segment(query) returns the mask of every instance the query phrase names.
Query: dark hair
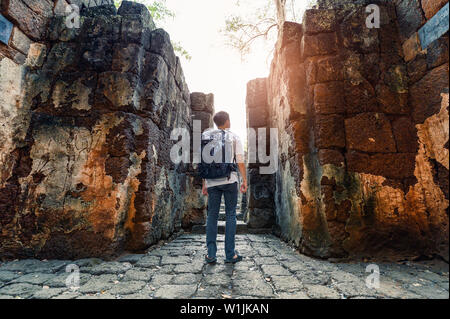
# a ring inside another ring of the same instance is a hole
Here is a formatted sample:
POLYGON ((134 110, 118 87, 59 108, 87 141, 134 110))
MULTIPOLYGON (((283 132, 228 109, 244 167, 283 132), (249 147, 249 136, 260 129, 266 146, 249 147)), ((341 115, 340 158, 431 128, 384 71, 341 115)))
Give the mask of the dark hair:
POLYGON ((230 118, 228 113, 223 111, 222 111, 215 114, 213 120, 217 127, 223 126, 230 118))

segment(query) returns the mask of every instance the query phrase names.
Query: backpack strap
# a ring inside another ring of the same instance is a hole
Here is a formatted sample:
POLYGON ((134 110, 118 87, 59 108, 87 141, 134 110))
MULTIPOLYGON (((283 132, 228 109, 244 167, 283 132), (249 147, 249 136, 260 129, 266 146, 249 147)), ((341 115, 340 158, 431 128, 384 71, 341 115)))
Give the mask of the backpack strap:
POLYGON ((221 130, 222 134, 222 164, 225 164, 225 159, 226 161, 225 155, 226 151, 225 138, 225 131, 223 130, 221 130))

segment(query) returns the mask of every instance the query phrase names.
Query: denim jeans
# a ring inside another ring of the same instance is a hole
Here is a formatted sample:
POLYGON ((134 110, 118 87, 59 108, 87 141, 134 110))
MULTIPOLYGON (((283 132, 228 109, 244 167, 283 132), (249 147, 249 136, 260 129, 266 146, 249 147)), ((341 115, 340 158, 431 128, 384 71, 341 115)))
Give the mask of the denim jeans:
POLYGON ((228 184, 216 186, 208 188, 208 213, 207 220, 206 239, 209 258, 216 258, 217 248, 217 228, 220 206, 223 194, 225 200, 226 221, 225 242, 225 254, 227 260, 231 260, 235 255, 235 245, 236 223, 236 211, 238 195, 238 186, 237 182, 232 184, 228 184))

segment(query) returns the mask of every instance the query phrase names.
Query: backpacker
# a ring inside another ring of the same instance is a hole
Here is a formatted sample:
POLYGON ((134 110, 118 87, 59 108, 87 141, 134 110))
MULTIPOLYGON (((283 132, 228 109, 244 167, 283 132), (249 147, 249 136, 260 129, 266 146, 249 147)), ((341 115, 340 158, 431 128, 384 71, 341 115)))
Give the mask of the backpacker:
POLYGON ((236 159, 234 155, 233 159, 233 163, 226 163, 225 157, 226 153, 225 131, 221 130, 222 134, 221 140, 215 140, 212 135, 208 138, 204 138, 202 134, 201 149, 201 161, 198 165, 198 174, 201 178, 206 179, 217 179, 226 177, 230 180, 231 172, 237 171, 236 159), (214 159, 214 153, 217 148, 221 147, 222 156, 221 157, 221 162, 217 163, 214 160, 210 163, 205 162, 203 152, 206 146, 211 144, 209 143, 219 143, 222 145, 213 145, 216 147, 211 147, 210 154, 214 159))

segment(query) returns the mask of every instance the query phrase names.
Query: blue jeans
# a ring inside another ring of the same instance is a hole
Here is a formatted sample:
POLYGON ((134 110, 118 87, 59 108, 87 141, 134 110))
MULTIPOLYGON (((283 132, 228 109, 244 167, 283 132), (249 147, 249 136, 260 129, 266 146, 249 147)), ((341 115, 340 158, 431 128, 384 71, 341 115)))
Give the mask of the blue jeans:
POLYGON ((223 194, 225 200, 226 221, 225 242, 225 254, 227 260, 232 260, 235 255, 235 245, 236 223, 236 211, 238 195, 238 186, 237 182, 232 184, 221 185, 208 188, 208 211, 206 231, 206 241, 208 252, 208 258, 216 258, 217 248, 217 228, 220 206, 223 194))

